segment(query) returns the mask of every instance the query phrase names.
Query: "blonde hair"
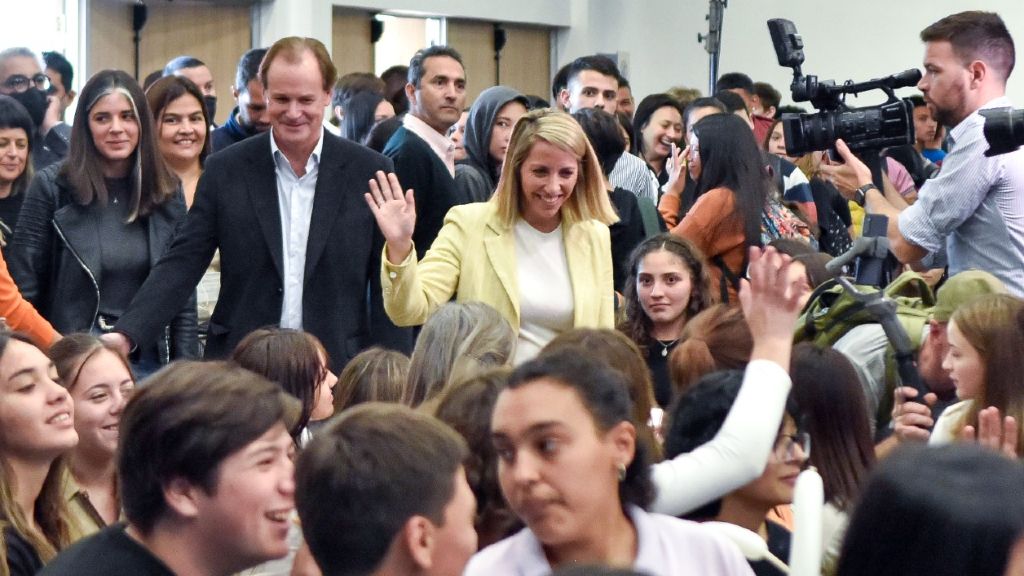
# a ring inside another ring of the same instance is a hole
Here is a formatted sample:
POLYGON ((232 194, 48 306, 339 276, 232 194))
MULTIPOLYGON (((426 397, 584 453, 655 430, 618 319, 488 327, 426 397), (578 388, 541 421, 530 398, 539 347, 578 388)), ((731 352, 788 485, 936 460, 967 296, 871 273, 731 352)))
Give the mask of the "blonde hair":
POLYGON ((399 352, 375 346, 361 352, 351 359, 340 374, 334 392, 334 406, 336 415, 351 406, 367 402, 400 402, 408 377, 410 361, 408 357, 399 352))
MULTIPOLYGON (((969 424, 978 430, 978 415, 981 410, 990 406, 997 407, 1004 416, 1013 416, 1020 423, 1024 417, 1024 362, 1021 358, 1021 351, 1024 347, 1024 301, 1007 294, 989 294, 961 306, 953 314, 949 322, 954 323, 968 343, 976 350, 983 361, 982 389, 956 426, 958 432, 969 424)), ((1018 445, 1024 445, 1024 425, 1018 430, 1018 445)))
POLYGON ((498 217, 510 229, 519 217, 521 212, 522 184, 520 178, 520 169, 535 144, 540 141, 546 142, 563 150, 572 152, 578 158, 579 168, 576 186, 561 208, 562 222, 569 225, 589 220, 597 220, 609 226, 619 220, 610 202, 608 193, 605 189, 603 174, 599 161, 584 132, 577 122, 569 114, 551 109, 539 109, 526 114, 515 125, 495 193, 490 201, 496 204, 498 217))
POLYGON ((492 307, 480 302, 447 303, 430 317, 418 336, 411 358, 408 383, 401 402, 414 408, 439 396, 442 391, 452 384, 452 377, 455 373, 463 380, 478 369, 504 366, 510 363, 516 340, 516 334, 506 319, 492 307), (468 363, 468 367, 461 366, 468 363))

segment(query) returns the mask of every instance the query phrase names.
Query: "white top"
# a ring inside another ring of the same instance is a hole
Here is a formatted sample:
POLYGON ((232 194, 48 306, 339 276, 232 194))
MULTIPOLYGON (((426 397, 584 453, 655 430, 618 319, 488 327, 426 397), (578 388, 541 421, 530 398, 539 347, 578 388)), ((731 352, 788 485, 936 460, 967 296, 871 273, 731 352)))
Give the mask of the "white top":
POLYGON ((403 122, 403 127, 417 135, 427 143, 435 154, 440 158, 447 168, 451 176, 454 178, 455 172, 455 145, 447 136, 439 133, 422 120, 410 113, 405 115, 403 122))
POLYGON ((286 157, 277 145, 272 130, 270 135, 271 149, 274 158, 282 236, 283 298, 280 326, 284 328, 302 329, 302 309, 304 278, 307 244, 323 141, 323 130, 319 139, 305 166, 305 173, 301 178, 295 173, 286 157))
POLYGON ((974 400, 964 400, 948 407, 943 411, 934 425, 928 441, 929 445, 938 446, 952 443, 956 441, 957 437, 967 413, 973 405, 974 400))
POLYGON ((561 224, 551 233, 540 232, 522 219, 518 219, 513 229, 519 294, 520 326, 513 364, 520 364, 535 357, 544 346, 562 332, 572 329, 574 318, 574 301, 561 224))
POLYGON ((788 373, 776 363, 766 360, 754 360, 748 364, 740 390, 721 428, 713 439, 690 452, 652 466, 652 479, 658 493, 651 507, 651 511, 677 516, 690 512, 748 483, 762 474, 781 424, 791 383, 788 373))
MULTIPOLYGON (((631 505, 629 515, 637 531, 637 556, 633 565, 634 570, 654 576, 679 576, 753 575, 752 571, 736 546, 720 535, 697 523, 659 514, 651 514, 631 505)), ((472 557, 462 576, 492 576, 498 574, 512 576, 548 576, 552 570, 540 543, 528 528, 486 548, 472 557)))

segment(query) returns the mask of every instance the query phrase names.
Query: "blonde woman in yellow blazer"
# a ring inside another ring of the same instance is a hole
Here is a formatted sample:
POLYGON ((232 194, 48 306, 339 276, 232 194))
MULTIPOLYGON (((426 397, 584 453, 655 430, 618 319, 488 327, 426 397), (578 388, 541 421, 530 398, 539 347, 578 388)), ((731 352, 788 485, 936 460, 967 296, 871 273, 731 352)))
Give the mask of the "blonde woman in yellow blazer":
MULTIPOLYGON (((381 272, 385 309, 394 323, 401 326, 422 324, 439 307, 454 297, 459 301, 481 301, 497 309, 518 332, 522 324, 520 271, 530 263, 517 262, 517 239, 526 224, 531 227, 527 233, 553 234, 561 228, 560 242, 564 249, 564 268, 553 273, 550 285, 557 286, 556 275, 566 275, 571 286, 572 327, 614 327, 614 294, 608 225, 618 220, 602 184, 600 165, 581 128, 569 115, 551 110, 538 110, 525 115, 514 128, 497 190, 489 202, 457 206, 449 211, 442 230, 422 260, 417 262, 411 236, 415 225, 415 205, 412 190, 403 195, 397 177, 380 173, 366 197, 386 240, 381 272)), ((535 287, 546 284, 550 278, 523 278, 535 287)))

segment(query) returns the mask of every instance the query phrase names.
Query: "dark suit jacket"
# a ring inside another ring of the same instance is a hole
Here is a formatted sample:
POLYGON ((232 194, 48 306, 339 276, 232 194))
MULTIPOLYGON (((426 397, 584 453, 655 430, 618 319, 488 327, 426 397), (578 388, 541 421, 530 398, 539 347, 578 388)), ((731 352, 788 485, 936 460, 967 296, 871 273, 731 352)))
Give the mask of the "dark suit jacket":
MULTIPOLYGON (((283 304, 282 235, 275 170, 269 132, 248 139, 210 157, 198 185, 195 202, 178 234, 115 328, 139 344, 153 340, 161 326, 195 288, 218 248, 221 256, 221 291, 210 321, 206 357, 226 357, 243 337, 256 328, 279 323, 283 304)), ((338 370, 363 348, 374 343, 408 352, 411 347, 411 332, 394 327, 383 311, 379 276, 383 239, 362 196, 376 170, 391 171, 390 160, 364 147, 325 133, 308 237, 303 292, 303 328, 321 340, 331 358, 332 367, 338 370)))
POLYGON ((422 258, 437 236, 451 207, 466 202, 460 201, 454 180, 443 162, 431 148, 427 142, 403 126, 398 129, 387 143, 383 153, 393 160, 395 172, 404 190, 412 188, 414 192, 417 216, 413 239, 418 258, 422 258))

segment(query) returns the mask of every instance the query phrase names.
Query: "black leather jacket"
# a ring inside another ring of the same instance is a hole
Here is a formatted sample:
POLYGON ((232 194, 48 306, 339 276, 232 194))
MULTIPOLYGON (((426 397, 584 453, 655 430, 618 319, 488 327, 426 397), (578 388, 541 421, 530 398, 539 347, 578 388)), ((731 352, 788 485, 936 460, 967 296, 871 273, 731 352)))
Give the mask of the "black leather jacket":
MULTIPOLYGON (((101 243, 94 221, 85 207, 75 202, 68 184, 58 174, 60 167, 59 163, 37 173, 26 194, 16 230, 16 238, 9 251, 8 263, 13 277, 21 292, 60 333, 88 332, 96 322, 100 297, 101 243)), ((198 358, 196 300, 194 290, 191 298, 166 329, 158 344, 158 356, 163 364, 173 359, 198 358)), ((150 215, 141 218, 148 232, 149 242, 150 266, 154 265, 165 250, 186 213, 183 195, 179 192, 175 197, 156 208, 150 215)))

